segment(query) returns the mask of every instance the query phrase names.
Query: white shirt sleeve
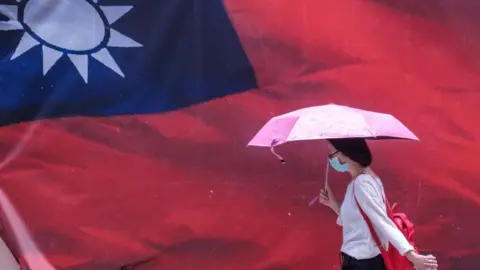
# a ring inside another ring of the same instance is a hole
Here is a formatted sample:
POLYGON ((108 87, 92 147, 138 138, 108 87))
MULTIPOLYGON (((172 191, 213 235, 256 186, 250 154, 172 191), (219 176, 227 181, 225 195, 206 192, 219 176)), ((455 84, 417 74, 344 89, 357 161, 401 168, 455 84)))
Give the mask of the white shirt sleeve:
POLYGON ((386 212, 386 206, 383 199, 383 192, 375 187, 375 179, 367 175, 363 175, 358 177, 353 183, 355 187, 354 192, 359 204, 365 213, 369 218, 374 227, 376 232, 395 247, 399 252, 402 255, 411 250, 414 250, 413 246, 409 243, 405 237, 388 216, 386 212))

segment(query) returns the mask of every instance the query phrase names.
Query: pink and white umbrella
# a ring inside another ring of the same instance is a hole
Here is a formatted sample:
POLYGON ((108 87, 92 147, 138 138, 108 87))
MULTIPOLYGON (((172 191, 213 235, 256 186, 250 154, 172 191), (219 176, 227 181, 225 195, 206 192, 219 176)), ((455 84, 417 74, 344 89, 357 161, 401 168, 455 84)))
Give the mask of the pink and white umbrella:
POLYGON ((274 117, 266 123, 247 145, 254 146, 273 147, 288 142, 295 141, 324 139, 345 138, 356 138, 385 139, 390 138, 419 140, 408 128, 392 115, 364 110, 333 104, 317 106, 300 109, 289 113, 274 117))

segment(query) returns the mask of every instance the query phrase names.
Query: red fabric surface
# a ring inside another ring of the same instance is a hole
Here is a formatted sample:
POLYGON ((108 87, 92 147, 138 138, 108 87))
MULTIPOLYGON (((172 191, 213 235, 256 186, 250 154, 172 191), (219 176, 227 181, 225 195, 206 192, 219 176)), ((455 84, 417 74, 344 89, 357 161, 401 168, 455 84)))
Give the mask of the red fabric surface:
MULTIPOLYGON (((381 141, 370 143, 374 156, 374 168, 382 178, 392 201, 397 201, 417 226, 416 235, 420 251, 437 255, 442 269, 479 269, 476 263, 480 254, 480 220, 474 217, 480 208, 480 188, 478 162, 480 130, 478 123, 479 107, 480 5, 473 1, 365 1, 355 0, 329 1, 307 0, 289 1, 227 0, 225 4, 256 71, 261 88, 171 113, 141 116, 123 116, 104 118, 67 118, 39 122, 20 153, 2 169, 1 187, 10 198, 30 230, 35 241, 50 262, 59 269, 86 270, 111 270, 130 264, 131 269, 215 269, 276 270, 339 269, 337 255, 341 241, 341 232, 331 211, 320 206, 308 207, 308 203, 322 185, 327 150, 322 142, 290 144, 278 148, 288 163, 283 165, 265 149, 244 147, 252 135, 272 116, 302 107, 332 102, 394 114, 421 138, 421 142, 381 141)), ((33 122, 0 128, 0 151, 6 156, 16 146, 33 122)), ((342 196, 348 180, 347 175, 333 174, 331 184, 337 196, 342 196)))

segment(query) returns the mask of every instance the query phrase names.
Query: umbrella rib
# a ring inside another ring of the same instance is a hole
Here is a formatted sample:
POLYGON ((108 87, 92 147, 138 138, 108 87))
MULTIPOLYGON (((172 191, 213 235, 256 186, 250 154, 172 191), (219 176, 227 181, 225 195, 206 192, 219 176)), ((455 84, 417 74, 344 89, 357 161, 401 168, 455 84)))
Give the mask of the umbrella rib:
POLYGON ((371 134, 372 137, 377 138, 376 133, 371 130, 368 122, 363 115, 361 116, 365 124, 365 126, 370 134, 371 134))
POLYGON ((367 124, 367 129, 372 136, 372 137, 376 138, 377 137, 376 134, 377 133, 375 133, 370 129, 368 125, 367 124))
POLYGON ((300 118, 301 117, 297 116, 295 122, 295 123, 290 130, 287 135, 285 139, 285 141, 288 141, 288 139, 290 135, 294 129, 298 122, 298 121, 300 118))

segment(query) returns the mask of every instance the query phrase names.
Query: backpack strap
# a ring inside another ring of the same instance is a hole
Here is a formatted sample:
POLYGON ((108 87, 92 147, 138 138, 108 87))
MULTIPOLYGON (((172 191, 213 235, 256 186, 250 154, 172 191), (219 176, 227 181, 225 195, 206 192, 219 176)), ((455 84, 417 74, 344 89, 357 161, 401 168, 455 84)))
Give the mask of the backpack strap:
POLYGON ((369 228, 371 234, 376 244, 379 248, 382 248, 382 245, 379 237, 374 229, 373 225, 368 217, 363 210, 359 203, 355 194, 355 181, 351 184, 353 184, 353 194, 358 208, 363 218, 366 222, 369 228))

